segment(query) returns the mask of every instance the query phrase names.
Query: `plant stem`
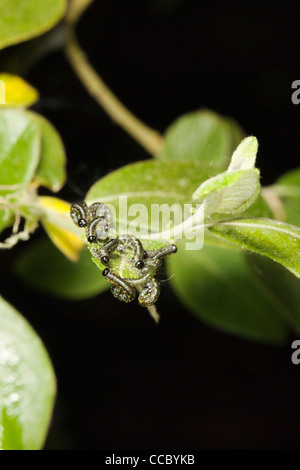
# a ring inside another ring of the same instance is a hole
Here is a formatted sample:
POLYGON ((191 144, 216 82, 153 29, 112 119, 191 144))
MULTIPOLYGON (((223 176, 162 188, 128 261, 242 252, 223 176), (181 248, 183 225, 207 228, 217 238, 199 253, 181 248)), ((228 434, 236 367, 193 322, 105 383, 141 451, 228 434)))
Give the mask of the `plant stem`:
POLYGON ((67 25, 68 31, 65 52, 66 56, 75 72, 87 90, 102 107, 113 120, 117 123, 147 151, 153 155, 157 154, 162 148, 164 142, 162 136, 156 131, 148 127, 128 110, 111 91, 88 61, 87 57, 80 47, 76 39, 72 25, 67 25))

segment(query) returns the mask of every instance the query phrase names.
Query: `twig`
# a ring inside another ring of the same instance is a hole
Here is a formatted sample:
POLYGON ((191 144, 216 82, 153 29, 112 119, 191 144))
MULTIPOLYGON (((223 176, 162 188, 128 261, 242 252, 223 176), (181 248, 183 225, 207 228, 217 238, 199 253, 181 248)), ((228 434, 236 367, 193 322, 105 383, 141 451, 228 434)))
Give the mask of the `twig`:
POLYGON ((68 30, 65 51, 66 56, 73 69, 87 90, 102 107, 113 120, 117 123, 147 151, 154 156, 162 149, 164 141, 161 135, 156 131, 147 126, 129 111, 112 92, 104 82, 89 62, 85 54, 80 47, 75 37, 73 26, 69 24, 67 27, 68 30))

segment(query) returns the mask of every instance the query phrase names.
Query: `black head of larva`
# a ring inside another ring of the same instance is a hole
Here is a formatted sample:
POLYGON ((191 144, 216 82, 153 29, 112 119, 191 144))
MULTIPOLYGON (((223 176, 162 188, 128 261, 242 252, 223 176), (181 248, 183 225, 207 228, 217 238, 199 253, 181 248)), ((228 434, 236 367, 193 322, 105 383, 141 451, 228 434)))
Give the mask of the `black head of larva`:
POLYGON ((102 275, 105 277, 109 274, 110 270, 111 269, 107 268, 102 271, 102 275))
POLYGON ((109 261, 109 256, 105 255, 101 257, 100 260, 102 264, 107 264, 109 261))
POLYGON ((93 243, 97 241, 97 237, 93 235, 90 235, 88 238, 88 242, 91 243, 93 243))
POLYGON ((176 253, 178 250, 176 245, 171 245, 171 246, 173 249, 173 253, 176 253))
POLYGON ((78 225, 79 227, 83 227, 87 226, 87 222, 86 219, 82 219, 84 218, 80 219, 79 218, 78 225))
POLYGON ((142 269, 144 266, 144 262, 140 260, 138 260, 137 262, 136 260, 135 267, 138 269, 142 269))

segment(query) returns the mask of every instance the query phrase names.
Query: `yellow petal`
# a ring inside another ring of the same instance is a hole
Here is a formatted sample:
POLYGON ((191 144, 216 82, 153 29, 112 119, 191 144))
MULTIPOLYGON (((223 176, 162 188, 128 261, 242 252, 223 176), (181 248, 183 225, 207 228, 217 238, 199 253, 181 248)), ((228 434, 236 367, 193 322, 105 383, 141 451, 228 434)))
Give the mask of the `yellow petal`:
MULTIPOLYGON (((53 223, 48 221, 46 217, 41 217, 41 221, 44 228, 50 239, 61 252, 72 261, 77 261, 80 253, 85 243, 74 233, 53 223)), ((60 199, 52 197, 39 197, 40 202, 43 207, 49 210, 54 211, 69 218, 70 204, 60 199)))
POLYGON ((39 99, 39 95, 37 90, 30 85, 20 77, 11 74, 5 73, 0 73, 0 106, 13 107, 29 107, 35 103, 39 99))
POLYGON ((47 196, 40 196, 39 199, 41 203, 45 208, 53 210, 61 214, 65 213, 69 213, 71 205, 71 204, 65 201, 55 197, 47 196))

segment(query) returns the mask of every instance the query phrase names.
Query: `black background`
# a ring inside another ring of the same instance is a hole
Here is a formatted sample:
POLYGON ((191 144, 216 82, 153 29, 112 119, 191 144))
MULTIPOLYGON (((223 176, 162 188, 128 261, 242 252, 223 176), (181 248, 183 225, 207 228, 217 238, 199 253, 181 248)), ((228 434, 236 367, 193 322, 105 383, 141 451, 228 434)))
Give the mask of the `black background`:
MULTIPOLYGON (((2 253, 1 288, 3 296, 22 312, 43 339, 52 359, 58 379, 58 395, 52 424, 46 445, 47 449, 218 449, 300 449, 299 414, 300 367, 291 363, 291 341, 283 347, 264 346, 219 332, 201 323, 178 302, 169 285, 165 283, 157 306, 163 319, 157 327, 146 311, 135 305, 124 305, 114 300, 109 292, 86 301, 68 302, 34 292, 12 276, 10 266, 22 247, 18 246, 13 252, 2 253)), ((235 118, 249 134, 257 136, 260 144, 258 161, 264 185, 270 184, 282 173, 299 165, 299 139, 300 107, 291 103, 291 83, 300 78, 299 61, 299 3, 266 1, 260 3, 231 1, 221 2, 138 0, 95 0, 78 27, 79 40, 96 69, 125 104, 146 123, 162 132, 178 115, 204 107, 235 118)), ((34 108, 50 119, 62 135, 68 154, 68 181, 60 196, 71 201, 82 199, 92 183, 110 171, 125 164, 150 157, 145 151, 113 123, 82 87, 60 51, 47 56, 31 69, 26 78, 41 92, 41 102, 34 108)), ((34 237, 42 236, 42 229, 34 237)))

